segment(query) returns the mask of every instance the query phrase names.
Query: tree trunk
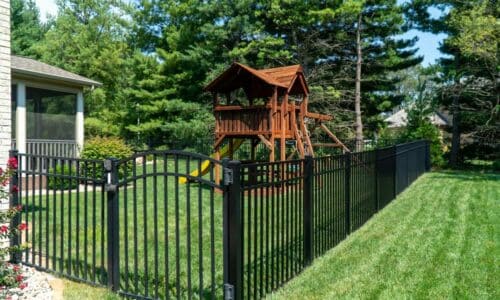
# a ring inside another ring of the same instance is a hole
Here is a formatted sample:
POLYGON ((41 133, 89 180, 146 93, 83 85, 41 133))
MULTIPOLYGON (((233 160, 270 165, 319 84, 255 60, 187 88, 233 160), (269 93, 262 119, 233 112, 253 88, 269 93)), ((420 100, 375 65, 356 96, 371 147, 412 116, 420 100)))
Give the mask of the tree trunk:
POLYGON ((460 139, 460 116, 459 99, 459 95, 454 95, 452 105, 453 110, 453 114, 452 137, 452 142, 449 163, 452 168, 458 166, 459 161, 460 139))
POLYGON ((363 147, 363 127, 361 115, 361 75, 362 59, 361 36, 362 14, 361 16, 361 12, 358 17, 358 21, 356 33, 357 60, 356 65, 355 93, 355 110, 356 118, 355 122, 356 130, 356 151, 362 151, 363 147))

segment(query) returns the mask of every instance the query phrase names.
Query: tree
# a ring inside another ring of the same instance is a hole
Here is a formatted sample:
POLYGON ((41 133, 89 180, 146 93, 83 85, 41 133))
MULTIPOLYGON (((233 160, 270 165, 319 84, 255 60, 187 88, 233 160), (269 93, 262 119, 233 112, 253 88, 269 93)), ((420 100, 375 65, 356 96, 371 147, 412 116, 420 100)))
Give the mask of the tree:
POLYGON ((47 29, 47 25, 42 24, 38 7, 36 5, 35 1, 31 0, 11 0, 11 50, 13 54, 24 56, 37 58, 37 55, 33 48, 36 44, 42 40, 47 29))
POLYGON ((169 55, 163 51, 158 50, 159 57, 144 56, 140 53, 136 53, 134 60, 135 67, 134 76, 131 80, 132 85, 123 91, 119 97, 127 107, 121 111, 122 135, 130 141, 134 141, 138 147, 145 145, 152 147, 166 146, 170 148, 191 148, 204 153, 208 153, 207 144, 210 148, 210 134, 212 127, 206 124, 213 124, 212 116, 204 106, 197 103, 175 98, 177 86, 171 84, 177 78, 169 78, 170 66, 165 59, 169 55), (158 63, 159 59, 163 62, 158 63))
POLYGON ((133 37, 136 46, 156 58, 164 66, 161 73, 165 80, 165 84, 156 86, 169 93, 167 99, 177 99, 189 102, 209 103, 210 99, 202 91, 203 86, 232 61, 237 60, 259 68, 298 63, 304 66, 312 90, 311 103, 314 108, 336 116, 340 126, 354 127, 354 119, 357 54, 359 49, 363 68, 358 84, 359 103, 358 116, 362 116, 371 131, 375 131, 382 120, 377 116, 400 102, 403 97, 392 92, 400 78, 387 79, 387 74, 419 63, 422 59, 414 56, 416 49, 412 49, 415 40, 401 40, 394 37, 404 31, 402 12, 395 0, 361 2, 357 1, 332 2, 291 0, 287 1, 185 1, 179 4, 175 1, 161 1, 143 0, 138 2, 134 15, 135 23, 133 37), (356 28, 362 29, 358 44, 356 40, 356 28), (363 26, 357 26, 360 17, 363 26))
POLYGON ((453 115, 452 146, 449 163, 453 166, 458 165, 461 159, 462 135, 466 135, 475 141, 468 147, 475 150, 471 154, 481 153, 480 148, 490 148, 490 152, 499 152, 494 148, 500 134, 498 116, 498 41, 500 33, 497 22, 499 9, 496 1, 437 1, 415 0, 407 8, 407 13, 415 28, 436 33, 445 33, 449 36, 444 41, 440 49, 447 56, 439 61, 443 70, 439 78, 443 86, 440 92, 441 96, 441 103, 449 108, 453 115), (433 7, 444 11, 439 18, 432 18, 427 10, 433 7))
POLYGON ((86 96, 86 110, 90 117, 96 117, 106 121, 106 115, 120 108, 120 104, 116 100, 116 96, 124 87, 126 80, 130 74, 128 61, 133 52, 127 43, 129 25, 127 7, 123 2, 110 0, 58 0, 59 14, 43 40, 36 47, 36 51, 43 61, 48 63, 96 80, 103 83, 103 87, 88 92, 86 96))

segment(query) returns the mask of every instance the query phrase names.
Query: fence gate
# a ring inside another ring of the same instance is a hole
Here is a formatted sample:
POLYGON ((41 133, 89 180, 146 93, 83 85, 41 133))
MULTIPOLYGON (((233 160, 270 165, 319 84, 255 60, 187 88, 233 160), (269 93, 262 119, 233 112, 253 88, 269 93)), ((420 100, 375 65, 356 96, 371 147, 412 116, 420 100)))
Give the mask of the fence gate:
POLYGON ((161 299, 176 298, 189 299, 194 298, 221 298, 223 278, 223 228, 222 223, 223 217, 222 186, 215 182, 215 172, 220 169, 220 162, 205 156, 179 151, 139 153, 126 160, 106 160, 105 166, 108 173, 107 198, 107 208, 110 212, 108 222, 108 240, 112 241, 107 251, 109 276, 108 283, 112 288, 127 296, 161 299))
POLYGON ((13 178, 15 184, 19 186, 19 191, 12 199, 13 204, 23 204, 23 210, 20 218, 16 222, 28 223, 28 228, 22 236, 16 237, 13 243, 26 242, 32 246, 17 258, 25 264, 47 271, 54 272, 76 280, 109 287, 125 296, 144 299, 195 298, 220 299, 223 293, 223 203, 224 185, 216 183, 216 171, 223 180, 222 163, 205 156, 179 151, 142 152, 124 160, 90 160, 11 153, 19 159, 18 173, 13 178))

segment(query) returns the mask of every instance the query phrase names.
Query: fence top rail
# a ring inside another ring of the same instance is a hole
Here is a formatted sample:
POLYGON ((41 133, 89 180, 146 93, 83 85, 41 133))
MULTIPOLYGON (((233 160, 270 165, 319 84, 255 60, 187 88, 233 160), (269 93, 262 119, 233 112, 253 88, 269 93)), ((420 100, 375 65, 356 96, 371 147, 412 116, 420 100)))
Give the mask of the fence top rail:
POLYGON ((222 161, 213 158, 205 155, 181 150, 149 150, 137 152, 127 158, 119 160, 118 164, 126 163, 134 160, 138 158, 143 158, 150 155, 159 156, 157 157, 175 156, 179 158, 186 157, 198 159, 203 161, 207 160, 212 163, 222 165, 222 161))
POLYGON ((33 158, 38 158, 54 160, 68 161, 85 163, 92 164, 90 163, 103 164, 104 160, 93 159, 89 159, 77 158, 65 156, 47 155, 41 154, 21 153, 17 153, 18 157, 33 158))
POLYGON ((279 161, 269 162, 262 162, 246 163, 241 165, 243 169, 244 168, 256 168, 266 166, 277 166, 286 164, 291 165, 295 165, 303 163, 306 160, 304 159, 296 159, 294 160, 279 161))

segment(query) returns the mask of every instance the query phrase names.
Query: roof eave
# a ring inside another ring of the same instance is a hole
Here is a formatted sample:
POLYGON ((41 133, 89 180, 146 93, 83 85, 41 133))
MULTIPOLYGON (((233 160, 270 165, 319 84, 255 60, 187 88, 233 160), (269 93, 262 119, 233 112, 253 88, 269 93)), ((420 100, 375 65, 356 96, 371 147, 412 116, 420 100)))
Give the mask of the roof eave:
POLYGON ((12 67, 11 70, 13 75, 17 74, 21 75, 25 75, 44 79, 48 79, 63 82, 74 84, 84 87, 101 87, 102 83, 95 81, 88 79, 90 80, 81 80, 70 78, 58 76, 51 75, 51 74, 35 72, 23 69, 20 69, 12 67))

